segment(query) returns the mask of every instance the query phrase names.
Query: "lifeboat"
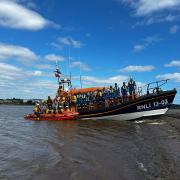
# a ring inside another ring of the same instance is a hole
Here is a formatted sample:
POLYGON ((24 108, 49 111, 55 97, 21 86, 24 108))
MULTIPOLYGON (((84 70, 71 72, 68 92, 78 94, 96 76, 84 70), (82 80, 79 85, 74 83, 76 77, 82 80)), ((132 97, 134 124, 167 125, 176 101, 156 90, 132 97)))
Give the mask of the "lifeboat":
MULTIPOLYGON (((117 97, 112 100, 109 98, 105 99, 101 99, 101 103, 98 102, 98 99, 93 99, 91 103, 79 104, 72 102, 72 111, 79 111, 77 112, 65 112, 61 114, 42 114, 38 115, 32 114, 25 116, 26 119, 33 120, 47 120, 51 121, 72 120, 77 118, 82 119, 94 119, 103 120, 107 119, 112 120, 132 120, 147 117, 164 115, 172 105, 177 92, 177 90, 175 89, 163 91, 161 87, 167 83, 168 79, 149 83, 144 87, 147 89, 140 87, 136 89, 136 93, 132 96, 132 95, 128 98, 123 100, 122 94, 119 93, 119 97, 117 97), (107 100, 107 102, 104 101, 107 100)), ((70 79, 63 77, 63 76, 57 66, 56 72, 55 70, 55 75, 58 79, 59 88, 57 92, 58 97, 65 97, 69 98, 73 95, 81 94, 85 94, 89 92, 95 92, 95 93, 99 90, 106 89, 106 87, 96 87, 76 89, 72 89, 71 82, 71 74, 70 79), (63 90, 67 88, 64 87, 67 85, 68 89, 67 91, 63 90)), ((82 82, 81 85, 82 88, 82 82)))
POLYGON ((40 120, 44 121, 42 120, 49 121, 60 121, 69 120, 73 120, 77 118, 79 114, 78 112, 65 112, 61 114, 41 114, 38 116, 34 114, 29 114, 24 117, 25 119, 39 121, 39 120, 42 121, 40 120))

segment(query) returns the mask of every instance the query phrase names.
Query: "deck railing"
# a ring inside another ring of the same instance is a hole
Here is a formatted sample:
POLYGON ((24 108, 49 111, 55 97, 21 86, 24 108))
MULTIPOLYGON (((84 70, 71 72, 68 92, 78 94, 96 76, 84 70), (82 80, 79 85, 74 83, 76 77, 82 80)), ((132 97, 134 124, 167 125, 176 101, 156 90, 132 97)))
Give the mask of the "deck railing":
POLYGON ((161 87, 165 85, 170 80, 168 79, 164 80, 148 83, 147 85, 140 87, 137 88, 137 92, 139 96, 152 94, 153 92, 153 94, 156 93, 156 94, 161 92, 162 91, 161 87))

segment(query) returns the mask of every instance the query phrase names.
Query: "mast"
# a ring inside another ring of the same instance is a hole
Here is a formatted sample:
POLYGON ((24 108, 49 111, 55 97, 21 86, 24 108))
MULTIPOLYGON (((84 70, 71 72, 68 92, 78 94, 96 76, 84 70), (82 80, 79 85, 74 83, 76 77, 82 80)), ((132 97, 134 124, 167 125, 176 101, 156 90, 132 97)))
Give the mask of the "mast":
POLYGON ((56 76, 58 80, 58 84, 60 88, 60 75, 61 73, 58 66, 58 61, 56 59, 56 70, 54 71, 55 73, 55 78, 56 76))
POLYGON ((80 81, 81 91, 82 89, 82 76, 80 74, 80 81))
POLYGON ((70 89, 72 87, 71 80, 72 76, 71 69, 71 58, 70 54, 71 50, 71 46, 69 45, 68 51, 68 55, 69 69, 69 74, 70 72, 69 76, 70 80, 69 78, 70 82, 70 89))
POLYGON ((81 62, 80 65, 80 84, 82 90, 82 75, 81 66, 81 62))

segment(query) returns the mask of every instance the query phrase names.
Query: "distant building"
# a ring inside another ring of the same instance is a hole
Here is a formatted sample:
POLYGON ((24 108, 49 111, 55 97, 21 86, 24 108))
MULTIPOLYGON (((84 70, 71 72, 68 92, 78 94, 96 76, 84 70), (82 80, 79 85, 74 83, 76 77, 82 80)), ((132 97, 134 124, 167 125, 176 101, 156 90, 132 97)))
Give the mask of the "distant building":
POLYGON ((33 105, 37 102, 39 102, 43 100, 41 99, 23 99, 14 98, 10 99, 0 99, 0 104, 19 104, 17 105, 22 104, 33 105))

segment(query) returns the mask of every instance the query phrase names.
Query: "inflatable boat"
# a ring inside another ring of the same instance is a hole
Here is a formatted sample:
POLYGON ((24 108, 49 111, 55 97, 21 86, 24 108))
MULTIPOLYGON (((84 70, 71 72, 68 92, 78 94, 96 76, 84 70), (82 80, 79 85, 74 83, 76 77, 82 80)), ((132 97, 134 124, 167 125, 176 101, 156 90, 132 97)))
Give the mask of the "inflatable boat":
POLYGON ((42 121, 42 120, 45 121, 62 121, 69 120, 73 120, 77 118, 79 114, 78 112, 68 112, 66 113, 67 112, 60 114, 38 114, 40 115, 30 114, 26 115, 24 118, 29 120, 42 121))

